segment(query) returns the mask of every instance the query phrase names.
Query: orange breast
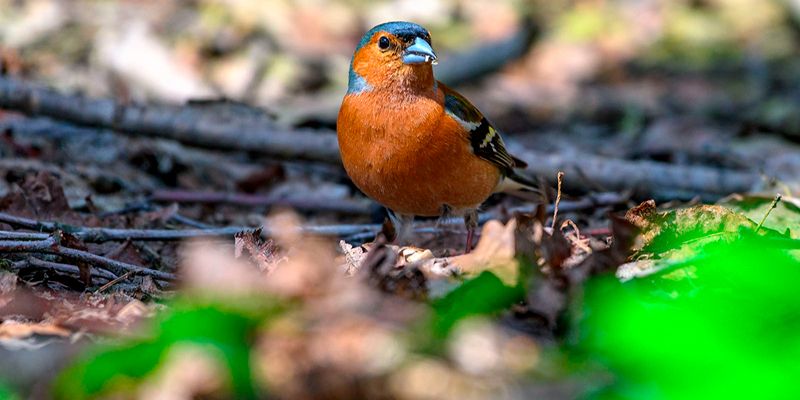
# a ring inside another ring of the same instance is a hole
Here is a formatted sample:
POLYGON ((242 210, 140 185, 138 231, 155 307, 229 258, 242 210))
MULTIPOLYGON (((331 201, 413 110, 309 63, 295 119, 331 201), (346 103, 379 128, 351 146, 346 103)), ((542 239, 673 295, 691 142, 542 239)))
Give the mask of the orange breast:
POLYGON ((466 132, 457 122, 445 114, 441 91, 431 97, 419 97, 398 101, 376 91, 345 96, 337 122, 338 139, 344 167, 356 186, 371 198, 398 213, 425 216, 439 216, 445 204, 456 211, 478 207, 491 194, 501 177, 499 170, 492 164, 472 154, 466 132))

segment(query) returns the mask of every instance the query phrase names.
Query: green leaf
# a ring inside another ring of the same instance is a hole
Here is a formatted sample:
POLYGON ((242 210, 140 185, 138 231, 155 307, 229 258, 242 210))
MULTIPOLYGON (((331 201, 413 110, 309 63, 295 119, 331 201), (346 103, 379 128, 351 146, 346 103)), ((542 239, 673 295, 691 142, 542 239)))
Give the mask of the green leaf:
MULTIPOLYGON (((800 200, 785 195, 771 212, 764 222, 763 227, 769 229, 782 233, 788 232, 791 237, 795 239, 800 239, 800 200)), ((770 208, 774 199, 774 196, 748 196, 728 200, 722 205, 745 216, 757 224, 766 215, 770 208)))
POLYGON ((81 399, 95 397, 102 394, 118 393, 132 390, 146 377, 158 370, 167 355, 176 345, 193 344, 212 350, 210 354, 218 359, 228 372, 231 389, 236 398, 255 398, 255 391, 250 363, 251 340, 258 326, 283 310, 283 305, 266 303, 262 300, 219 302, 189 301, 184 299, 175 301, 171 309, 153 329, 149 339, 128 341, 118 345, 97 348, 87 354, 60 375, 55 386, 56 397, 64 399, 81 399))
POLYGON ((476 277, 465 282, 444 297, 435 301, 432 305, 434 312, 433 333, 436 338, 446 338, 457 323, 470 316, 493 314, 504 310, 523 299, 525 294, 523 288, 506 286, 496 275, 489 271, 485 271, 476 277))
POLYGON ((768 243, 781 239, 744 232, 733 242, 712 242, 699 249, 699 255, 687 267, 695 268, 691 284, 664 279, 658 276, 621 283, 612 278, 595 280, 587 286, 581 331, 584 336, 580 346, 590 358, 606 366, 616 377, 615 382, 601 392, 595 393, 594 398, 663 399, 797 398, 800 393, 795 381, 800 374, 800 365, 796 361, 800 355, 800 298, 796 294, 800 279, 800 262, 786 250, 768 243))

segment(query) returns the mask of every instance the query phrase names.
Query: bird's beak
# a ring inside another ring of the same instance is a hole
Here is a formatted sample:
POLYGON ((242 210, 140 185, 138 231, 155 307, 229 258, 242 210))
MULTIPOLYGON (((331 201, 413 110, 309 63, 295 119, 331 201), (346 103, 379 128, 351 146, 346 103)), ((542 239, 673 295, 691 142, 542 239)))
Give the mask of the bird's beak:
POLYGON ((437 57, 432 48, 424 39, 417 37, 412 45, 406 48, 403 54, 403 62, 406 64, 418 64, 431 62, 433 64, 437 64, 437 57))

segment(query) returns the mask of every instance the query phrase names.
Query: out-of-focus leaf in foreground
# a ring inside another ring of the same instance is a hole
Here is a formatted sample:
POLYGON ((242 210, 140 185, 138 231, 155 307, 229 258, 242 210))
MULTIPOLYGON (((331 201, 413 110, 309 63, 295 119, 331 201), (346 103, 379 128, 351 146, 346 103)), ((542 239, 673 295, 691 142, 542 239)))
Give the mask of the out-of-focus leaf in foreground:
POLYGON ((5 386, 1 382, 0 385, 0 400, 14 400, 19 399, 19 397, 5 386))
MULTIPOLYGON (((738 232, 726 232, 730 240, 704 242, 697 247, 690 257, 677 264, 682 269, 693 268, 694 272, 677 279, 664 271, 622 283, 613 278, 593 280, 587 287, 582 334, 580 347, 612 372, 615 380, 602 391, 593 394, 593 398, 662 399, 797 398, 800 394, 796 381, 800 375, 800 365, 796 361, 800 355, 800 300, 796 289, 800 283, 800 262, 791 254, 797 243, 790 238, 763 234, 743 226, 738 232)), ((698 233, 686 232, 685 237, 698 238, 698 233)), ((684 234, 674 239, 680 243, 684 234)))
POLYGON ((278 314, 282 307, 261 299, 249 299, 250 301, 207 302, 185 300, 177 300, 172 306, 172 310, 163 318, 146 338, 131 341, 120 345, 97 349, 89 353, 61 375, 56 384, 55 393, 59 398, 68 399, 90 398, 98 395, 135 390, 144 378, 158 371, 172 351, 186 345, 195 346, 207 351, 227 373, 227 377, 231 392, 238 398, 255 398, 250 362, 250 351, 256 328, 271 317, 278 314))
POLYGON ((522 300, 525 294, 524 288, 506 286, 493 272, 485 271, 476 277, 465 282, 444 297, 436 301, 432 305, 435 312, 433 327, 433 335, 438 338, 445 338, 459 321, 471 316, 487 315, 499 312, 522 300))

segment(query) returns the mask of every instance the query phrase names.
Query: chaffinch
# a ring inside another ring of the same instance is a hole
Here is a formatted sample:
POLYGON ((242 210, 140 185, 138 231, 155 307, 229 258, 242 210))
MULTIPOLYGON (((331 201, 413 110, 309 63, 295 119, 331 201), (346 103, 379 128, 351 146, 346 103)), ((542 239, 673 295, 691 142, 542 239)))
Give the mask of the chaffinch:
POLYGON ((533 189, 534 183, 517 174, 513 169, 526 167, 525 163, 509 154, 499 133, 474 105, 457 92, 435 80, 432 67, 437 61, 428 31, 417 24, 406 22, 389 22, 374 27, 365 34, 357 46, 350 66, 348 90, 343 100, 337 119, 337 136, 344 168, 356 186, 368 196, 385 206, 402 237, 409 233, 414 216, 463 215, 467 230, 466 252, 470 252, 475 229, 478 224, 477 209, 492 193, 533 189))

